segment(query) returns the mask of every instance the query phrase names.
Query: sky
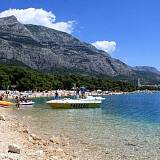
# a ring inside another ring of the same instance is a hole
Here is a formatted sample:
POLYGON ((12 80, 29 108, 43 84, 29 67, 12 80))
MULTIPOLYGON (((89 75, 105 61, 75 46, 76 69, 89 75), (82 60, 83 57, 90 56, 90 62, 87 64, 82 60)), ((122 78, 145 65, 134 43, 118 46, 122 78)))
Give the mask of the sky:
POLYGON ((160 70, 160 43, 160 0, 0 0, 0 17, 7 16, 11 14, 15 14, 22 23, 34 23, 40 25, 44 25, 48 27, 64 31, 71 34, 81 40, 92 44, 98 48, 106 51, 110 53, 112 57, 119 59, 131 66, 141 66, 145 65, 155 67, 160 70))

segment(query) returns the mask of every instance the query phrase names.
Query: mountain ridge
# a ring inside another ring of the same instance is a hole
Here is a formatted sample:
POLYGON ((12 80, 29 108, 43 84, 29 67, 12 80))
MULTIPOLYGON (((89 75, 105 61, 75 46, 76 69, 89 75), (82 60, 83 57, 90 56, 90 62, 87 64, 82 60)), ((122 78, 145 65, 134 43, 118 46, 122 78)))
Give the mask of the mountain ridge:
POLYGON ((137 71, 151 72, 159 75, 160 75, 160 72, 157 68, 149 66, 136 66, 132 68, 137 71))
MULTIPOLYGON (((113 58, 107 53, 98 49, 90 44, 82 42, 78 39, 67 33, 55 30, 47 27, 30 24, 23 24, 19 22, 15 16, 8 17, 0 18, 0 60, 13 60, 21 63, 31 68, 39 70, 45 72, 49 72, 53 73, 59 69, 66 71, 74 70, 82 74, 87 73, 97 75, 104 75, 114 77, 118 76, 129 77, 136 77, 140 72, 117 59, 113 58)), ((160 76, 155 74, 155 79, 160 80, 160 76)))
POLYGON ((43 26, 38 26, 30 24, 22 24, 13 16, 10 17, 0 18, 0 50, 1 48, 0 54, 0 58, 12 59, 12 58, 22 62, 30 67, 35 69, 46 70, 53 70, 57 67, 64 67, 70 69, 75 68, 89 72, 102 73, 110 75, 125 74, 129 74, 127 73, 133 72, 131 68, 118 60, 111 58, 111 56, 103 51, 100 51, 90 44, 84 43, 75 38, 67 33, 59 31, 54 30, 43 26))

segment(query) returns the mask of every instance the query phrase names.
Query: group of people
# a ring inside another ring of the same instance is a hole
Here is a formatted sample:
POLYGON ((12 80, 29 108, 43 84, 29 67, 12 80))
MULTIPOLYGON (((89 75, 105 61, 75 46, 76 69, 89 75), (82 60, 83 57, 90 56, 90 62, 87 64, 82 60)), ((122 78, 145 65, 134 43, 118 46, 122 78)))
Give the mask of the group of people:
POLYGON ((76 95, 77 99, 80 98, 84 98, 82 99, 86 98, 85 91, 86 93, 86 88, 84 87, 80 87, 82 88, 77 87, 76 90, 76 95))
POLYGON ((16 103, 16 107, 19 108, 20 108, 20 103, 23 102, 28 102, 29 100, 27 96, 17 96, 15 97, 16 103))
MULTIPOLYGON (((0 96, 0 101, 3 101, 8 100, 8 94, 10 93, 5 92, 7 93, 2 93, 0 96)), ((16 96, 15 98, 16 102, 16 107, 19 108, 20 104, 20 100, 21 102, 20 97, 16 96)))
MULTIPOLYGON (((76 87, 76 97, 77 99, 81 98, 85 99, 83 98, 86 98, 85 91, 86 93, 86 88, 84 87, 78 88, 80 87, 76 87)), ((56 89, 54 99, 58 99, 59 98, 59 94, 57 90, 56 89)))
POLYGON ((9 92, 5 91, 7 92, 1 93, 0 97, 0 101, 7 100, 8 98, 9 92))

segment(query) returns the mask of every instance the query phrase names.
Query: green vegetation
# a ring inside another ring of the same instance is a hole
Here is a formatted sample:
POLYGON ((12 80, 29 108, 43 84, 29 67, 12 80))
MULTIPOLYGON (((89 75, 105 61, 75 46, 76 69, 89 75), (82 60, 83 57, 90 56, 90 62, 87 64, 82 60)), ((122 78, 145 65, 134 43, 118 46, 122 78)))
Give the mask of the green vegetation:
POLYGON ((108 80, 104 78, 97 78, 89 76, 85 76, 73 74, 51 74, 45 74, 29 68, 25 67, 26 66, 22 67, 11 65, 13 66, 7 65, 2 65, 1 63, 0 68, 0 88, 3 89, 14 86, 14 89, 16 89, 20 91, 29 90, 37 90, 39 91, 57 89, 71 89, 74 85, 75 84, 78 86, 85 86, 87 89, 92 90, 98 90, 96 89, 115 91, 132 91, 136 89, 136 87, 129 84, 130 83, 120 81, 116 81, 108 80))

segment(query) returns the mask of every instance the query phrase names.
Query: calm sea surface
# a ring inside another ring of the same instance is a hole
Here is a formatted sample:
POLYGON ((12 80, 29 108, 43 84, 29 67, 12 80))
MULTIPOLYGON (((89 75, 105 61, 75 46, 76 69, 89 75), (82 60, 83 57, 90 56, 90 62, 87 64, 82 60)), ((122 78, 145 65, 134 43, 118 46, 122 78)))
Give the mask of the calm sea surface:
MULTIPOLYGON (((34 100, 37 104, 31 107, 23 107, 18 111, 14 109, 9 111, 16 115, 20 119, 27 123, 34 132, 43 136, 62 135, 66 136, 72 139, 72 141, 76 144, 79 140, 100 148, 97 148, 103 151, 107 149, 108 150, 117 154, 122 154, 127 157, 128 155, 137 157, 141 157, 141 159, 160 159, 160 93, 142 93, 138 94, 119 95, 111 96, 105 96, 106 100, 103 101, 101 108, 93 109, 73 109, 61 110, 52 109, 45 104, 46 98, 38 98, 34 100)), ((129 159, 128 157, 123 159, 129 159)))

